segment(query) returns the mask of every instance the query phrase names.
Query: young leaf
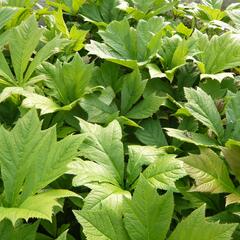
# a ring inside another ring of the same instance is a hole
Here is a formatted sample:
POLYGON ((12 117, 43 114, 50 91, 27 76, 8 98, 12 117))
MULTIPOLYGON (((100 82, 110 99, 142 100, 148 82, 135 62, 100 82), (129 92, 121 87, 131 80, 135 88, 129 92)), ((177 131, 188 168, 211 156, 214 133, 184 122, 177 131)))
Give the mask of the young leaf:
POLYGON ((132 240, 138 239, 139 240, 164 240, 170 226, 174 206, 172 193, 166 193, 165 195, 159 196, 155 188, 150 185, 145 178, 141 176, 134 193, 132 200, 128 199, 125 200, 123 209, 124 215, 124 223, 126 228, 129 235, 132 240))
POLYGON ((212 98, 199 88, 196 90, 188 88, 185 88, 185 95, 188 102, 186 105, 187 110, 199 121, 201 122, 210 129, 218 136, 220 140, 222 139, 224 134, 224 130, 222 124, 220 114, 219 114, 212 98))

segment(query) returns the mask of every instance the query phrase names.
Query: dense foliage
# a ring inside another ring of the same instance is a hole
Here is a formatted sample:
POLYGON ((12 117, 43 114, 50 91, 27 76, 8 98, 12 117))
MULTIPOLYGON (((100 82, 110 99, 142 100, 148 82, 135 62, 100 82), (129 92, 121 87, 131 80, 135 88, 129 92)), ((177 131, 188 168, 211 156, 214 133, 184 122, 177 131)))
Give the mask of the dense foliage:
POLYGON ((43 2, 31 0, 0 0, 0 209, 0 236, 1 240, 155 240, 240 240, 240 21, 240 3, 233 3, 224 9, 223 0, 203 0, 199 3, 183 3, 178 0, 60 0, 43 2))

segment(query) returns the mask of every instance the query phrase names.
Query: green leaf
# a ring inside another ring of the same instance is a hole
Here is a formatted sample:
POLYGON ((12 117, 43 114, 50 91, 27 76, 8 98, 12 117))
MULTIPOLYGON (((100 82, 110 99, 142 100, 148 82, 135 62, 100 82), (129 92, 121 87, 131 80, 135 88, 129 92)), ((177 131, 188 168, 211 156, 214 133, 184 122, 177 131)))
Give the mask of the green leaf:
POLYGON ((138 69, 136 70, 135 70, 131 73, 127 75, 125 75, 123 79, 123 83, 121 93, 121 112, 123 115, 128 112, 131 108, 139 99, 142 95, 144 91, 145 87, 147 83, 147 80, 142 81, 141 75, 138 69))
POLYGON ((221 119, 216 107, 212 98, 199 88, 196 90, 188 88, 185 88, 185 94, 186 98, 189 102, 185 105, 187 109, 197 120, 201 122, 210 129, 218 136, 220 140, 222 139, 224 134, 224 130, 222 124, 221 119))
POLYGON ((139 125, 143 128, 142 129, 138 129, 135 133, 135 134, 139 141, 146 145, 155 146, 159 147, 168 145, 166 138, 162 130, 161 125, 159 120, 149 119, 145 120, 139 125))
POLYGON ((46 74, 47 79, 46 84, 51 90, 49 94, 53 96, 57 100, 63 104, 66 105, 70 104, 75 101, 84 96, 88 92, 89 82, 92 76, 93 70, 93 65, 89 64, 85 64, 81 58, 77 53, 71 61, 62 63, 58 61, 55 66, 49 63, 45 63, 43 66, 42 73, 46 74))
POLYGON ((48 59, 48 58, 56 53, 60 52, 65 46, 69 44, 69 41, 65 39, 62 39, 57 36, 43 46, 36 54, 34 58, 30 64, 24 77, 24 80, 25 82, 29 80, 36 68, 39 67, 42 62, 48 59))
POLYGON ((56 240, 67 240, 67 231, 66 231, 62 233, 56 240))
POLYGON ((38 28, 38 24, 34 16, 33 15, 30 17, 20 25, 12 30, 11 38, 9 42, 9 47, 10 49, 13 66, 16 76, 19 82, 22 82, 24 73, 27 67, 32 54, 39 42, 40 38, 42 34, 42 30, 38 28))
POLYGON ((38 227, 38 222, 36 222, 33 224, 21 224, 14 228, 11 223, 10 221, 5 220, 0 222, 0 232, 1 240, 35 240, 36 236, 36 232, 38 227))
POLYGON ((17 208, 26 200, 30 197, 38 197, 36 194, 67 171, 67 165, 78 153, 78 149, 82 142, 85 136, 81 135, 69 136, 62 140, 57 142, 56 137, 56 132, 55 127, 42 131, 41 128, 41 123, 38 118, 37 114, 35 110, 30 110, 23 118, 19 120, 14 128, 10 132, 2 127, 0 129, 1 134, 0 141, 1 148, 0 151, 1 158, 0 156, 1 171, 4 188, 4 191, 2 197, 2 206, 11 208, 12 207, 17 208))
POLYGON ((146 166, 158 160, 158 158, 162 155, 166 154, 164 151, 159 148, 154 147, 150 146, 129 145, 128 148, 129 154, 129 158, 127 168, 127 182, 128 186, 132 185, 134 182, 139 176, 141 172, 144 165, 146 166))
POLYGON ((163 103, 165 100, 165 98, 163 97, 158 97, 153 94, 151 95, 150 95, 145 98, 132 108, 125 116, 131 119, 144 119, 150 117, 159 110, 159 108, 163 103))
POLYGON ((9 219, 14 224, 16 223, 18 219, 23 219, 27 221, 31 218, 38 218, 45 219, 51 221, 52 219, 52 215, 53 207, 61 207, 61 203, 60 205, 57 201, 57 199, 61 198, 70 197, 79 197, 78 195, 70 191, 66 190, 51 190, 28 197, 23 203, 16 207, 0 207, 0 221, 4 219, 9 219))
POLYGON ((226 142, 225 147, 222 148, 223 156, 224 154, 225 159, 227 162, 230 168, 233 173, 237 178, 239 181, 240 179, 240 163, 239 159, 240 153, 240 143, 239 141, 235 141, 230 139, 226 142))
POLYGON ((120 125, 116 120, 112 122, 106 127, 104 128, 98 125, 89 123, 79 118, 81 129, 83 133, 87 133, 87 138, 82 145, 80 149, 81 151, 81 155, 90 160, 95 162, 104 167, 119 184, 123 186, 124 162, 124 158, 123 145, 121 141, 122 135, 122 131, 120 125))
POLYGON ((176 191, 175 181, 185 176, 186 174, 185 169, 184 171, 183 165, 176 157, 175 155, 172 155, 168 154, 170 155, 165 155, 161 156, 154 162, 147 167, 143 172, 143 176, 153 185, 157 188, 163 189, 166 190, 174 190, 176 191))
POLYGON ((139 22, 136 29, 130 27, 128 20, 123 20, 119 22, 115 21, 111 22, 107 27, 105 31, 99 31, 99 35, 103 38, 104 43, 100 43, 95 41, 91 41, 86 47, 90 54, 96 55, 101 58, 135 69, 138 65, 142 65, 149 61, 151 57, 155 55, 159 49, 161 40, 162 31, 166 25, 163 18, 159 17, 154 17, 147 21, 141 20, 139 22))
POLYGON ((186 130, 182 130, 171 128, 165 128, 166 131, 167 129, 167 134, 171 137, 175 138, 181 141, 190 143, 194 144, 198 146, 209 147, 213 147, 217 148, 219 147, 216 141, 203 134, 196 133, 194 132, 190 132, 186 130))
POLYGON ((108 0, 100 0, 96 2, 91 2, 84 4, 80 10, 81 16, 82 14, 85 20, 93 23, 100 27, 102 26, 106 26, 106 25, 114 20, 122 20, 122 19, 124 15, 117 7, 119 3, 119 1, 117 0, 113 0, 109 2, 108 0))
POLYGON ((1 7, 0 10, 0 31, 8 22, 9 21, 10 21, 19 10, 19 8, 11 7, 1 7))
POLYGON ((191 191, 208 192, 215 193, 230 192, 230 193, 235 191, 235 188, 229 176, 228 170, 223 160, 216 153, 209 149, 202 149, 200 155, 191 154, 188 156, 180 159, 185 163, 185 169, 190 176, 195 179, 196 185, 192 187, 191 191))
POLYGON ((88 161, 78 160, 71 163, 70 162, 68 174, 69 173, 75 175, 76 175, 73 179, 73 186, 80 186, 85 185, 91 183, 109 183, 117 186, 119 185, 115 178, 114 178, 109 170, 103 165, 90 161, 88 161))
POLYGON ((210 74, 214 74, 222 72, 222 71, 240 66, 240 61, 238 57, 238 56, 240 52, 240 45, 239 41, 240 35, 238 34, 233 34, 228 32, 220 36, 213 36, 210 41, 205 48, 203 53, 201 55, 201 61, 204 63, 205 69, 204 73, 210 74))
POLYGON ((124 228, 121 215, 112 209, 104 206, 102 210, 90 210, 74 211, 75 216, 79 222, 83 227, 83 231, 86 236, 88 240, 94 240, 98 239, 99 240, 129 240, 129 237, 128 237, 125 229, 124 228))
POLYGON ((115 186, 111 184, 105 183, 107 184, 103 183, 99 185, 97 184, 88 184, 87 186, 92 189, 91 191, 84 200, 84 205, 82 209, 87 210, 96 209, 94 210, 101 209, 102 205, 110 207, 116 211, 120 210, 121 211, 123 206, 123 202, 125 198, 131 198, 131 193, 117 186, 115 186))
POLYGON ((61 110, 61 109, 64 110, 58 105, 49 98, 46 97, 32 92, 32 89, 26 89, 19 87, 7 87, 1 92, 0 97, 0 103, 4 101, 10 97, 14 95, 20 95, 25 97, 25 98, 22 103, 22 106, 26 108, 34 108, 39 109, 41 110, 41 114, 45 114, 50 113, 61 110))
POLYGON ((146 240, 164 240, 170 226, 173 210, 174 203, 173 202, 173 197, 172 193, 166 193, 165 195, 159 196, 155 188, 150 185, 143 177, 141 177, 134 192, 132 200, 126 199, 124 203, 124 210, 123 208, 124 216, 124 223, 128 233, 131 239, 146 240))
POLYGON ((179 224, 177 226, 173 233, 171 235, 169 239, 170 240, 186 240, 184 239, 193 240, 228 240, 232 239, 231 237, 236 227, 236 224, 223 224, 208 222, 206 221, 204 215, 205 209, 204 205, 193 212, 185 219, 179 224))
MULTIPOLYGON (((169 38, 168 37, 163 39, 162 47, 161 48, 159 52, 159 56, 162 64, 164 68, 166 74, 168 75, 167 70, 168 72, 172 71, 176 71, 176 69, 185 64, 186 58, 188 53, 188 49, 187 42, 178 35, 174 35, 173 37, 169 38)), ((172 80, 172 78, 169 79, 172 80)))
POLYGON ((221 9, 223 2, 223 0, 202 0, 202 3, 210 7, 218 9, 221 9))

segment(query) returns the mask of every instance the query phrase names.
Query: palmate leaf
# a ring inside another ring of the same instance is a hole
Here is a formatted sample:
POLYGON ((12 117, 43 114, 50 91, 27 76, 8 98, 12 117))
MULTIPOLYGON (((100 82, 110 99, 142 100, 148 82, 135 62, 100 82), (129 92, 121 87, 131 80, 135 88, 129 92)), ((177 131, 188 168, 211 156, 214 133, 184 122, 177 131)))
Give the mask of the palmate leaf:
POLYGON ((175 181, 185 176, 186 174, 185 169, 184 171, 183 165, 176 157, 175 155, 167 154, 169 155, 164 155, 159 157, 156 161, 149 165, 143 172, 143 176, 153 185, 157 188, 167 190, 174 190, 176 191, 175 181))
POLYGON ((105 171, 111 174, 111 175, 119 185, 123 185, 124 165, 124 159, 123 144, 121 141, 122 136, 122 132, 120 124, 116 120, 112 122, 106 127, 104 128, 98 125, 89 123, 79 118, 80 123, 81 131, 87 134, 87 138, 86 139, 80 148, 81 152, 80 154, 86 158, 100 165, 99 168, 106 169, 105 171))
POLYGON ((80 10, 81 15, 83 16, 85 21, 87 21, 91 22, 95 24, 99 27, 103 26, 107 26, 107 23, 109 23, 114 20, 120 20, 124 17, 124 13, 118 8, 117 7, 119 3, 119 0, 114 0, 110 1, 106 0, 102 0, 98 1, 94 1, 84 4, 80 10))
POLYGON ((82 97, 90 90, 88 85, 93 73, 93 65, 89 64, 85 64, 79 55, 80 54, 75 54, 74 58, 69 62, 65 62, 61 63, 59 60, 55 65, 48 63, 43 64, 41 71, 47 78, 46 83, 50 90, 49 95, 53 96, 56 100, 62 104, 66 105, 70 104, 75 101, 82 97))
POLYGON ((222 71, 240 66, 240 61, 238 57, 240 52, 240 45, 239 41, 240 37, 240 34, 233 34, 229 32, 227 32, 220 36, 213 36, 209 43, 205 45, 203 52, 201 55, 200 59, 201 61, 204 65, 204 72, 202 73, 210 74, 214 74, 222 72, 222 71))
POLYGON ((118 22, 116 21, 111 22, 107 27, 105 31, 99 31, 99 35, 103 38, 103 44, 92 40, 86 47, 90 54, 96 55, 101 58, 126 66, 133 69, 148 62, 152 56, 154 56, 160 47, 162 30, 164 29, 167 24, 165 23, 163 18, 159 17, 154 17, 147 21, 141 20, 139 22, 136 29, 130 27, 129 23, 126 19, 118 22))
MULTIPOLYGON (((101 239, 102 240, 113 240, 117 239, 124 240, 147 240, 166 239, 166 235, 169 230, 174 208, 173 195, 169 192, 164 195, 159 196, 155 188, 146 181, 143 176, 141 176, 133 195, 132 199, 128 198, 124 199, 123 208, 117 209, 112 205, 105 203, 96 209, 84 209, 80 211, 75 211, 75 215, 77 219, 83 227, 83 231, 87 238, 91 240, 101 239)), ((173 232, 167 239, 172 240, 184 240, 186 239, 193 240, 197 239, 202 240, 217 239, 226 240, 230 240, 232 234, 236 227, 236 224, 222 224, 210 222, 207 222, 204 216, 205 208, 204 206, 196 210, 180 223, 173 232), (203 234, 203 229, 206 230, 203 234)), ((85 204, 87 204, 87 199, 85 199, 85 204)))
POLYGON ((219 114, 212 98, 199 88, 196 90, 188 88, 185 88, 185 94, 186 98, 189 102, 185 105, 187 109, 197 120, 201 122, 216 134, 220 140, 222 139, 224 135, 224 131, 223 126, 221 120, 220 114, 219 114))
MULTIPOLYGON (((30 199, 32 198, 36 200, 35 205, 40 204, 36 202, 38 201, 42 202, 41 196, 45 196, 38 193, 50 183, 62 175, 67 171, 67 164, 78 154, 78 150, 84 138, 84 135, 67 136, 64 140, 57 142, 56 139, 56 129, 52 128, 41 132, 41 124, 38 118, 35 110, 30 110, 23 118, 19 120, 14 128, 10 132, 2 127, 0 129, 1 134, 0 141, 1 146, 0 153, 0 159, 1 171, 4 188, 2 196, 2 214, 1 218, 4 218, 4 212, 11 211, 12 208, 26 208, 30 199)), ((44 215, 49 217, 49 211, 55 203, 56 198, 74 194, 67 191, 56 193, 50 191, 49 193, 45 193, 47 198, 49 195, 49 204, 46 209, 42 205, 42 209, 33 209, 44 215)), ((28 212, 24 217, 24 211, 20 210, 22 218, 29 218, 28 212)), ((14 221, 14 215, 11 220, 14 221)))
POLYGON ((150 185, 147 180, 142 177, 141 176, 139 182, 134 192, 132 200, 128 199, 124 202, 124 206, 123 210, 124 214, 124 223, 126 228, 129 235, 132 240, 138 239, 139 240, 164 240, 171 222, 173 211, 173 196, 171 193, 167 193, 163 196, 159 196, 155 188, 150 185))
POLYGON ((185 239, 192 240, 228 240, 232 239, 231 237, 236 227, 236 224, 220 224, 206 221, 204 216, 205 208, 204 206, 203 206, 193 212, 185 219, 180 223, 179 223, 174 231, 168 240, 187 240, 185 239))
POLYGON ((75 211, 75 216, 79 222, 83 227, 83 231, 85 235, 86 235, 88 240, 130 240, 128 236, 124 227, 121 214, 117 212, 110 208, 104 207, 100 210, 89 210, 75 211))
POLYGON ((142 171, 142 167, 150 165, 152 163, 156 162, 162 155, 166 155, 166 153, 162 150, 160 148, 156 148, 151 146, 147 146, 129 145, 128 148, 128 154, 129 156, 127 168, 127 185, 129 186, 133 184, 137 179, 142 171))
POLYGON ((122 114, 126 114, 138 100, 139 100, 143 93, 147 83, 147 80, 142 80, 141 74, 140 73, 138 69, 136 69, 131 73, 127 75, 125 75, 123 79, 123 83, 121 93, 121 112, 122 114))
MULTIPOLYGON (((38 51, 32 61, 30 63, 30 60, 35 50, 39 43, 40 39, 42 35, 43 29, 40 29, 34 15, 31 15, 28 19, 24 21, 18 26, 12 29, 8 36, 9 40, 9 49, 15 76, 13 79, 13 74, 6 71, 6 68, 0 68, 0 75, 7 82, 12 86, 15 85, 22 86, 26 84, 30 79, 33 73, 40 64, 54 54, 61 51, 69 42, 69 41, 65 39, 61 39, 57 36, 50 41, 38 51)), ((0 57, 4 59, 4 56, 0 57)))
POLYGON ((229 192, 231 193, 235 191, 235 188, 229 176, 227 167, 224 162, 216 153, 209 149, 202 149, 200 155, 196 155, 192 154, 186 157, 180 158, 185 164, 185 169, 190 176, 195 180, 196 185, 192 187, 191 191, 207 192, 216 193, 229 192))
POLYGON ((133 0, 132 2, 132 6, 130 6, 128 1, 122 0, 120 6, 118 7, 129 14, 129 15, 138 20, 141 19, 148 19, 154 16, 156 16, 164 13, 172 9, 179 2, 176 0, 150 0, 146 1, 142 0, 133 0))

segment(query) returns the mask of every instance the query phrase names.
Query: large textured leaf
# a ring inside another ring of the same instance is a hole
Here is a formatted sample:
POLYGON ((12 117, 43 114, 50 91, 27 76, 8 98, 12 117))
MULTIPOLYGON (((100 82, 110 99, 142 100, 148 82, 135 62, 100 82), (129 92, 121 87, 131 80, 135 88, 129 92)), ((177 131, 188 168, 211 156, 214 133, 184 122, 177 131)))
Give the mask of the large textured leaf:
POLYGON ((185 163, 185 168, 188 174, 194 179, 197 185, 192 187, 192 191, 207 192, 215 193, 228 192, 234 192, 235 188, 229 176, 227 167, 222 159, 215 153, 209 149, 202 149, 201 154, 199 155, 194 155, 192 154, 188 156, 180 159, 185 163))
POLYGON ((223 71, 229 69, 240 66, 240 61, 238 57, 240 53, 240 41, 239 43, 240 35, 238 34, 233 34, 228 32, 220 36, 213 36, 212 38, 205 48, 201 58, 201 60, 204 64, 205 68, 205 72, 203 73, 211 74, 215 74, 223 71))
POLYGON ((159 50, 161 39, 161 34, 163 29, 166 25, 164 22, 163 18, 159 18, 155 17, 147 21, 141 20, 138 24, 136 29, 130 27, 128 20, 119 21, 121 22, 114 21, 108 25, 106 31, 98 31, 104 42, 105 43, 100 43, 95 41, 91 41, 86 47, 90 54, 94 54, 101 58, 132 68, 136 68, 137 64, 141 65, 146 63, 159 50))
POLYGON ((210 222, 207 222, 204 217, 205 207, 203 206, 196 210, 192 213, 178 225, 170 237, 169 240, 187 240, 185 239, 192 240, 228 240, 232 239, 231 237, 236 227, 236 224, 222 224, 210 222))
POLYGON ((223 138, 224 132, 224 130, 221 121, 220 114, 219 114, 212 98, 199 88, 197 88, 197 90, 185 88, 185 95, 188 101, 186 105, 186 107, 191 114, 199 121, 201 122, 213 131, 219 138, 219 139, 223 138))
POLYGON ((16 208, 20 206, 30 197, 34 197, 38 198, 37 192, 38 193, 50 183, 62 175, 67 171, 67 165, 78 153, 78 149, 84 138, 82 135, 68 136, 64 140, 57 142, 56 137, 56 129, 52 128, 41 132, 41 123, 38 118, 35 110, 30 110, 23 118, 19 120, 14 128, 10 132, 2 127, 0 129, 0 146, 1 144, 0 155, 1 173, 4 186, 4 191, 2 197, 2 206, 10 208, 12 207, 16 208))
POLYGON ((12 225, 10 221, 6 220, 0 222, 0 232, 1 240, 35 240, 36 236, 37 226, 38 228, 38 224, 37 222, 33 224, 22 224, 18 226, 15 229, 12 225))
POLYGON ((176 190, 175 183, 175 181, 185 176, 186 174, 185 169, 184 171, 183 164, 177 159, 176 159, 174 155, 166 155, 159 157, 156 161, 151 164, 144 170, 143 175, 147 180, 157 188, 168 190, 176 190))
POLYGON ((164 240, 168 231, 170 225, 173 212, 173 196, 170 192, 162 196, 159 196, 155 188, 150 185, 143 177, 141 177, 135 190, 132 200, 126 199, 123 210, 124 214, 124 220, 125 226, 129 235, 132 240, 138 239, 139 240, 164 240))
POLYGON ((88 210, 76 211, 74 212, 77 219, 83 227, 83 231, 86 236, 88 240, 129 240, 129 238, 123 225, 122 218, 121 214, 117 213, 117 212, 110 208, 105 207, 101 210, 88 210))
POLYGON ((80 119, 80 125, 82 132, 87 133, 87 138, 81 147, 81 155, 88 159, 97 163, 103 167, 106 171, 110 173, 115 180, 121 185, 123 184, 124 164, 124 158, 123 145, 121 141, 122 135, 122 131, 119 123, 116 121, 111 122, 108 126, 104 128, 100 126, 95 124, 91 124, 85 121, 80 119))

